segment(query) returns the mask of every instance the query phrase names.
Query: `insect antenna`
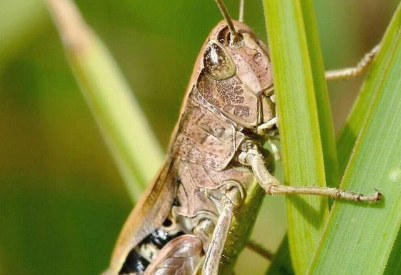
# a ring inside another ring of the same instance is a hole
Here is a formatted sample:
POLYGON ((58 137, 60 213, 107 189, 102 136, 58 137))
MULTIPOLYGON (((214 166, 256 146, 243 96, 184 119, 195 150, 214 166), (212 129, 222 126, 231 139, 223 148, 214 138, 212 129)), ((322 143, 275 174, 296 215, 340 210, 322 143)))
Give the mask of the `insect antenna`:
POLYGON ((245 0, 240 0, 239 15, 239 20, 237 21, 241 22, 244 22, 244 10, 245 0))
POLYGON ((226 21, 231 34, 233 39, 231 40, 235 43, 239 37, 240 36, 236 30, 235 29, 231 16, 230 16, 226 7, 222 0, 215 0, 223 16, 226 21))

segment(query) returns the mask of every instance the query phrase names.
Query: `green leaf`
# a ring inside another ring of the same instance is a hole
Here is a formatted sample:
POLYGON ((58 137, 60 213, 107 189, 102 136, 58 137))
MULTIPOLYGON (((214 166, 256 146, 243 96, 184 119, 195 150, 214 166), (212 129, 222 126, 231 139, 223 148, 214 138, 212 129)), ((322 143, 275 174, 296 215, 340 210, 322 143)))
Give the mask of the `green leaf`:
POLYGON ((310 65, 312 69, 318 116, 319 124, 326 176, 326 184, 329 186, 337 186, 340 180, 339 176, 336 143, 333 122, 327 85, 324 75, 325 70, 324 67, 322 54, 319 39, 315 15, 313 5, 313 1, 301 1, 305 28, 305 33, 307 38, 310 62, 310 65))
MULTIPOLYGON (((365 120, 371 104, 385 73, 386 62, 378 62, 374 61, 371 68, 367 74, 360 92, 346 122, 340 131, 337 142, 340 171, 342 175, 347 165, 359 133, 365 120)), ((375 60, 389 60, 389 57, 392 53, 391 48, 394 47, 394 41, 398 35, 398 30, 397 26, 398 22, 398 18, 394 17, 384 36, 385 38, 381 43, 380 47, 381 49, 375 60)))
POLYGON ((360 204, 335 201, 326 229, 308 274, 382 274, 384 270, 401 224, 401 122, 401 77, 401 42, 400 38, 401 22, 401 8, 399 7, 383 41, 384 45, 393 44, 380 49, 387 52, 379 55, 374 66, 381 66, 385 64, 380 72, 376 70, 376 74, 371 74, 372 81, 378 81, 378 86, 371 86, 371 93, 375 93, 373 103, 357 141, 343 179, 341 187, 344 189, 367 193, 372 192, 375 187, 384 194, 384 200, 378 204, 369 206, 360 204))
POLYGON ((59 0, 47 0, 48 5, 62 38, 66 53, 73 71, 81 87, 84 96, 87 101, 108 145, 127 186, 131 196, 134 200, 138 199, 146 185, 152 178, 162 162, 162 151, 145 117, 115 62, 102 42, 86 24, 81 17, 79 12, 71 1, 59 0))
MULTIPOLYGON (((334 134, 321 54, 312 2, 295 0, 265 0, 264 4, 272 62, 281 137, 284 171, 284 183, 290 185, 314 185, 325 186, 326 178, 330 185, 336 185, 338 181, 337 160, 334 138, 334 134)), ((289 242, 292 261, 296 274, 305 274, 318 243, 328 214, 328 206, 326 198, 311 196, 293 196, 287 198, 287 211, 289 242)))

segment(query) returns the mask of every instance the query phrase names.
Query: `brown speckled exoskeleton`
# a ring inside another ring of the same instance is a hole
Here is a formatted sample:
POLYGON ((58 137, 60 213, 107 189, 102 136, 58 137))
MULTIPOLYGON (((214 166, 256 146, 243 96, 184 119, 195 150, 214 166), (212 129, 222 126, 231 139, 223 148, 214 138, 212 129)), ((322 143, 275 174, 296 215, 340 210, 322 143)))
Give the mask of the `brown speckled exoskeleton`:
MULTIPOLYGON (((180 118, 170 142, 167 158, 155 181, 149 187, 130 215, 122 231, 115 248, 107 275, 128 274, 201 274, 218 275, 220 258, 224 257, 223 250, 233 216, 240 208, 247 195, 247 187, 256 179, 267 194, 308 194, 329 196, 339 199, 374 202, 381 198, 378 192, 371 196, 348 192, 333 188, 311 187, 292 187, 282 185, 267 171, 257 136, 273 138, 277 135, 277 121, 271 65, 267 47, 247 25, 231 20, 221 0, 216 0, 225 18, 211 31, 198 56, 181 111, 180 118)), ((372 59, 377 47, 354 68, 326 73, 329 80, 359 75, 372 59)))

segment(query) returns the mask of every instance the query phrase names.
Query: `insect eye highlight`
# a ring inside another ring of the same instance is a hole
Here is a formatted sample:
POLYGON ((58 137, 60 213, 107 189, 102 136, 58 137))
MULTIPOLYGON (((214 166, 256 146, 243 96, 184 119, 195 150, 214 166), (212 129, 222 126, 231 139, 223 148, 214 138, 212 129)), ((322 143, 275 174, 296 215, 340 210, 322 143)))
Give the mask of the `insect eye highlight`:
POLYGON ((207 73, 214 78, 218 80, 228 79, 236 74, 236 68, 234 63, 231 58, 222 47, 215 43, 211 43, 207 48, 205 52, 204 57, 203 63, 207 73))

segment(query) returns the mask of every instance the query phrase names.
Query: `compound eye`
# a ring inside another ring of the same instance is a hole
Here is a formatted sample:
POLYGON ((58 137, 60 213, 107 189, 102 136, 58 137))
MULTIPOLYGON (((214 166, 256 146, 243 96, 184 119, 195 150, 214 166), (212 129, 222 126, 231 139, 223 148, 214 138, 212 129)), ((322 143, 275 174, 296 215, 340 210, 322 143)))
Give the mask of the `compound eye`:
POLYGON ((204 66, 208 74, 217 80, 223 80, 231 77, 236 74, 236 68, 234 63, 229 55, 225 51, 222 47, 215 43, 211 43, 207 48, 204 55, 204 61, 203 59, 204 66))

